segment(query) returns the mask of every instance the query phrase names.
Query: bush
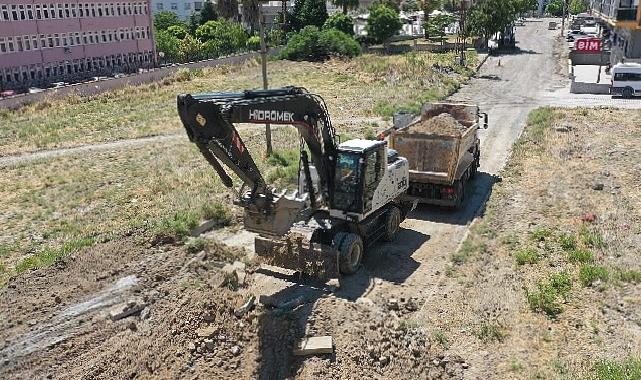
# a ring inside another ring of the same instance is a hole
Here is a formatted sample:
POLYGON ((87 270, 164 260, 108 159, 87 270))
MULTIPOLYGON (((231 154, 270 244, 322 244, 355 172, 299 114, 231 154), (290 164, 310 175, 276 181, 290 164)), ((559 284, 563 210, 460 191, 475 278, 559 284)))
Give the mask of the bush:
POLYGON ((579 277, 581 282, 584 287, 590 286, 598 280, 605 282, 609 279, 609 273, 608 269, 602 266, 598 265, 584 265, 580 268, 579 277))
POLYGON ((533 311, 539 311, 544 313, 551 317, 555 317, 563 311, 561 304, 561 300, 567 298, 572 286, 572 281, 570 277, 566 272, 556 274, 552 274, 547 281, 539 281, 537 284, 537 291, 526 291, 526 297, 530 306, 533 311))
POLYGON ((197 38, 204 42, 204 48, 209 56, 214 55, 227 55, 238 51, 246 47, 247 39, 247 33, 239 23, 221 20, 215 21, 208 21, 199 27, 196 31, 197 38))
POLYGON ((386 41, 402 28, 402 23, 397 12, 393 9, 383 4, 379 4, 371 8, 366 28, 368 35, 375 39, 379 43, 386 41))
POLYGON ((345 14, 341 13, 336 13, 328 18, 323 25, 323 29, 327 30, 331 29, 335 29, 344 33, 348 35, 353 36, 354 32, 354 26, 353 21, 351 17, 345 14))
POLYGON ((277 46, 285 44, 287 40, 286 36, 283 30, 279 29, 273 29, 268 32, 267 37, 267 42, 268 42, 270 46, 277 46))
POLYGON ((249 38, 248 37, 246 44, 246 46, 247 50, 251 51, 255 51, 260 50, 260 37, 258 36, 253 36, 249 38))
POLYGON ((532 264, 536 264, 540 259, 540 255, 535 249, 531 248, 527 248, 518 251, 515 255, 515 258, 518 265, 532 264))
POLYGON ((580 263, 584 264, 593 262, 594 258, 592 252, 589 251, 584 249, 577 248, 572 250, 568 252, 568 260, 573 263, 580 263))
POLYGON ((307 26, 298 33, 292 34, 286 46, 281 53, 281 58, 300 61, 303 60, 313 61, 326 59, 331 56, 354 57, 361 53, 360 47, 354 39, 344 33, 334 29, 320 31, 316 26, 307 26))

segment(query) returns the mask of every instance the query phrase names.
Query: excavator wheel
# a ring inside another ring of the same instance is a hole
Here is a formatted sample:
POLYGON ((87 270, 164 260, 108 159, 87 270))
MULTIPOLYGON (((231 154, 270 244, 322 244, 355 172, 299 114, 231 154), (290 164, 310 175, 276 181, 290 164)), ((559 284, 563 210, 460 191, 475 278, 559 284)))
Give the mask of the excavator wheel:
POLYGON ((360 236, 354 233, 340 232, 333 237, 333 244, 338 252, 339 258, 339 269, 342 274, 354 274, 358 269, 362 259, 364 248, 363 242, 360 236))
POLYGON ((397 207, 391 207, 389 211, 386 213, 385 220, 385 229, 383 237, 384 241, 390 242, 394 240, 400 228, 401 218, 401 210, 397 207))

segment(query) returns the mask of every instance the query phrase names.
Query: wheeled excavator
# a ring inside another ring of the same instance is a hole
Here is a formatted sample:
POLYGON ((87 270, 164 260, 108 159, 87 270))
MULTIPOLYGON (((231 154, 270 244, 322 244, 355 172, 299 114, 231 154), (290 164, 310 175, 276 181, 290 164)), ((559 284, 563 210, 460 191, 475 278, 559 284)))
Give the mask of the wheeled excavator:
POLYGON ((177 98, 178 113, 189 137, 228 188, 235 188, 234 182, 223 165, 240 179, 235 203, 244 209, 244 228, 256 233, 255 250, 267 263, 309 274, 331 277, 358 271, 365 250, 380 240, 392 241, 398 233, 400 223, 415 205, 403 199, 409 183, 408 161, 387 147, 387 141, 355 139, 340 143, 323 99, 301 87, 286 87, 266 90, 248 90, 236 93, 180 94, 177 98), (236 123, 290 125, 297 129, 301 138, 298 187, 294 192, 278 191, 269 187, 234 125, 236 123))

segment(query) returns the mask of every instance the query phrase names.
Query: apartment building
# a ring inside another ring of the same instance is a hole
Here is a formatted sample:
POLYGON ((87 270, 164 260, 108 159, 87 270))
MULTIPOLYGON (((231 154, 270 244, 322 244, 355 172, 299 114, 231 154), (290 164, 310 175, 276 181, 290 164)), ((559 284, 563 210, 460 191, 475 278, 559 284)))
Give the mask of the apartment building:
POLYGON ((204 4, 206 0, 199 1, 187 0, 152 0, 152 12, 155 14, 160 12, 167 11, 174 13, 182 20, 187 20, 194 12, 198 12, 202 9, 204 4))
POLYGON ((154 66, 155 56, 152 32, 152 21, 149 0, 124 1, 120 0, 53 0, 47 3, 41 3, 36 0, 0 0, 0 88, 18 90, 33 86, 42 87, 57 81, 79 81, 89 77, 131 72, 154 66))
POLYGON ((639 0, 594 0, 591 7, 594 16, 600 19, 602 26, 608 30, 611 44, 611 63, 614 64, 621 62, 641 62, 641 9, 639 6, 639 0))

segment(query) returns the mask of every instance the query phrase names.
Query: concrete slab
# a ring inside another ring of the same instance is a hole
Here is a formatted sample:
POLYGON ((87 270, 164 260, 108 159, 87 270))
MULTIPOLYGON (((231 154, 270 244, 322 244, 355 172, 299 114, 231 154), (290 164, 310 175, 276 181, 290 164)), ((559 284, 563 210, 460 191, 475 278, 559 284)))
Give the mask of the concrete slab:
POLYGON ((316 337, 305 338, 299 341, 297 348, 294 349, 293 354, 299 356, 306 355, 325 354, 329 354, 333 353, 333 341, 331 336, 322 336, 316 337))

